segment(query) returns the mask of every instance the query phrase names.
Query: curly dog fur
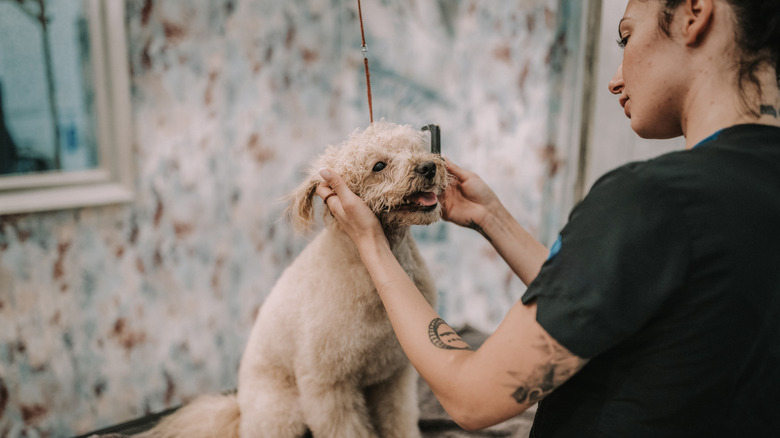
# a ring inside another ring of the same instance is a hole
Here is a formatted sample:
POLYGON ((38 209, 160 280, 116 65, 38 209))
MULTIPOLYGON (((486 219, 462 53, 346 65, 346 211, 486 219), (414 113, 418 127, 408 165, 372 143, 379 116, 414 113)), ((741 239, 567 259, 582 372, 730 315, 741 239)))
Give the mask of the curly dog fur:
MULTIPOLYGON (((237 394, 233 396, 205 396, 198 398, 166 419, 145 436, 159 438, 189 437, 298 438, 310 430, 314 438, 419 438, 416 374, 406 358, 393 332, 381 301, 354 245, 324 207, 325 227, 284 272, 261 307, 241 361, 237 394)), ((350 187, 379 217, 397 259, 428 301, 435 305, 436 293, 434 283, 410 233, 410 225, 427 225, 439 219, 441 212, 437 197, 448 183, 448 177, 442 157, 428 152, 428 134, 411 127, 380 121, 361 132, 356 131, 340 146, 330 146, 312 163, 306 179, 292 194, 288 215, 300 228, 309 228, 314 222, 314 191, 322 181, 317 171, 325 166, 340 173, 350 187)))

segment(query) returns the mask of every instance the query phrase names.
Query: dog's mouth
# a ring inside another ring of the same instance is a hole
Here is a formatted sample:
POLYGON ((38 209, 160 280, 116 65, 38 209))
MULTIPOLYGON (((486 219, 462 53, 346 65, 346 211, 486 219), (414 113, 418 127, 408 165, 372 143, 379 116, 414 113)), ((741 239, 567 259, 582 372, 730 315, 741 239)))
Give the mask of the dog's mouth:
POLYGON ((394 208, 395 210, 412 211, 432 211, 438 206, 438 198, 435 192, 423 192, 421 191, 407 196, 403 198, 404 203, 394 208))

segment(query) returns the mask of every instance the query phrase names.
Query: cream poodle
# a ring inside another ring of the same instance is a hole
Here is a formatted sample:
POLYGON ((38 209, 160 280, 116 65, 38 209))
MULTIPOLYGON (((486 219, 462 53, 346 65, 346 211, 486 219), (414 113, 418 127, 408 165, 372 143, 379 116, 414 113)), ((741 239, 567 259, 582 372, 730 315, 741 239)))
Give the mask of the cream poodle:
MULTIPOLYGON (((417 376, 400 347, 375 288, 354 244, 324 207, 325 227, 284 272, 261 307, 241 362, 237 394, 229 396, 205 396, 198 398, 167 418, 145 436, 159 438, 187 437, 296 438, 304 436, 308 429, 315 438, 419 438, 417 392, 417 376)), ((410 225, 427 225, 440 219, 439 195, 449 180, 442 157, 428 151, 428 134, 411 127, 380 121, 361 132, 356 130, 344 144, 329 147, 311 165, 308 177, 293 193, 288 213, 299 226, 309 228, 314 222, 314 200, 316 188, 322 181, 317 171, 325 166, 341 173, 350 188, 368 204, 379 217, 397 259, 428 301, 435 306, 436 288, 410 232, 410 225)))

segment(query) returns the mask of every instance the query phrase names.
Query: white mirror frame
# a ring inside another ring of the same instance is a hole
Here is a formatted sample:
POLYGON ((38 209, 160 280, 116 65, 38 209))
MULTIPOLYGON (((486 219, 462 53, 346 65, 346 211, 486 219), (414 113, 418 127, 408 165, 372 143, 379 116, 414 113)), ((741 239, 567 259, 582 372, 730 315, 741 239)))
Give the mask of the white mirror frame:
POLYGON ((131 132, 130 91, 128 55, 125 30, 124 1, 88 0, 84 4, 89 26, 95 98, 99 164, 95 169, 72 172, 54 172, 5 176, 0 177, 0 215, 83 207, 128 202, 133 199, 133 178, 131 148, 131 132))

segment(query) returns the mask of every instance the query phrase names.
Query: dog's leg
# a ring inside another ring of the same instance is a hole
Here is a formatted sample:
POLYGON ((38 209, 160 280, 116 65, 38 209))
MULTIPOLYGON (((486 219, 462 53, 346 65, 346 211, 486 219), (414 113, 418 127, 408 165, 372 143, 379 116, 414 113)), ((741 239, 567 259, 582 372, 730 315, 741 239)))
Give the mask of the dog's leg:
POLYGON ((299 438, 303 436, 306 430, 299 402, 298 392, 292 379, 276 376, 260 376, 250 381, 243 381, 239 388, 238 398, 241 411, 240 438, 299 438))
POLYGON ((314 438, 378 438, 369 418, 363 394, 353 383, 341 382, 337 384, 321 382, 316 379, 300 379, 301 400, 306 422, 314 438))
POLYGON ((412 366, 407 365, 386 381, 372 387, 367 395, 367 399, 371 415, 375 420, 376 427, 383 438, 420 438, 421 434, 418 426, 419 416, 419 408, 417 398, 417 375, 412 366))

